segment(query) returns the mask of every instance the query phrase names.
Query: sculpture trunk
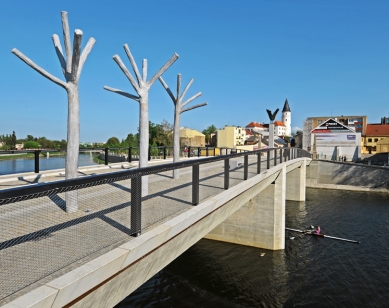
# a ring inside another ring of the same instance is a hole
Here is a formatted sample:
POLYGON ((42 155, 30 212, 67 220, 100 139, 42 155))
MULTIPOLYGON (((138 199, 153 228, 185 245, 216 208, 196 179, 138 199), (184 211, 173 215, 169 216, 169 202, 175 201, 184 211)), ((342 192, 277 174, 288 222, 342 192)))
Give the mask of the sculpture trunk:
MULTIPOLYGON (((139 126, 140 142, 139 149, 140 153, 139 158, 139 166, 140 168, 148 166, 148 162, 149 140, 149 128, 148 105, 148 92, 141 94, 139 102, 140 104, 140 121, 139 126)), ((148 176, 142 176, 142 196, 146 196, 148 193, 148 176)))
MULTIPOLYGON (((180 159, 180 108, 180 103, 178 102, 175 107, 174 122, 173 143, 173 162, 178 162, 180 159)), ((178 180, 179 176, 179 169, 174 169, 173 172, 173 178, 178 180)))
MULTIPOLYGON (((65 166, 65 178, 68 179, 77 178, 78 176, 79 141, 80 135, 80 127, 79 104, 79 99, 78 86, 77 82, 69 82, 67 91, 68 97, 68 110, 67 133, 67 152, 65 166)), ((77 190, 66 193, 66 212, 71 213, 78 211, 77 196, 77 190)))

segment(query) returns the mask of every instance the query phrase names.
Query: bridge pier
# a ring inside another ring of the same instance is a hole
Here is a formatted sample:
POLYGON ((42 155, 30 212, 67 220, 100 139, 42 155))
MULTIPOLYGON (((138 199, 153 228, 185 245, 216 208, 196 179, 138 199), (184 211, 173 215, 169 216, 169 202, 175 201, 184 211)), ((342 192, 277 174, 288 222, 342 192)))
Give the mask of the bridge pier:
POLYGON ((299 167, 292 170, 287 173, 286 190, 286 200, 295 201, 305 201, 306 191, 306 160, 304 160, 299 167))
POLYGON ((205 236, 205 238, 238 244, 273 250, 285 249, 285 208, 286 186, 286 167, 284 166, 280 171, 275 180, 269 185, 263 189, 223 222, 205 236))

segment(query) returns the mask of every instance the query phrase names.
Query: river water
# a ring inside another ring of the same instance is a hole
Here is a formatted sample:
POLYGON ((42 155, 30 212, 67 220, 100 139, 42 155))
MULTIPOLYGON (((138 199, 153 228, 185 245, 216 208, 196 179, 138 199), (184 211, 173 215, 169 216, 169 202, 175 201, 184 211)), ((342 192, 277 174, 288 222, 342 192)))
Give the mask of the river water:
MULTIPOLYGON (((18 159, 0 160, 0 175, 12 174, 19 173, 30 172, 34 172, 35 168, 35 162, 34 158, 30 159, 25 159, 22 158, 18 159)), ((65 162, 66 156, 54 156, 47 158, 43 157, 39 158, 39 168, 41 171, 45 170, 60 169, 65 168, 65 162)), ((85 166, 94 165, 98 164, 93 161, 93 156, 85 153, 79 155, 79 166, 85 166)))
POLYGON ((272 251, 203 239, 158 273, 119 304, 115 308, 134 307, 389 307, 389 194, 313 189, 308 188, 306 202, 286 201, 286 226, 290 228, 303 229, 311 225, 320 225, 323 233, 338 237, 361 241, 357 244, 286 231, 286 248, 281 251, 272 251))

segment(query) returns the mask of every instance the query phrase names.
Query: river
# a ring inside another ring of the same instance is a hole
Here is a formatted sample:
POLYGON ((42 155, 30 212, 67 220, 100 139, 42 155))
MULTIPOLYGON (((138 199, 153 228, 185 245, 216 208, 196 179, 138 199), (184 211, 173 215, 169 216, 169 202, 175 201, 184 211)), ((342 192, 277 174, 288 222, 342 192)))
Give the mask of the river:
MULTIPOLYGON (((19 158, 18 159, 0 160, 0 175, 12 174, 19 173, 30 172, 34 172, 35 168, 35 163, 34 158, 31 159, 19 158)), ((53 156, 48 158, 42 157, 39 158, 39 167, 40 171, 45 170, 60 169, 65 168, 65 162, 66 156, 53 156)), ((85 153, 79 155, 79 166, 85 166, 94 165, 98 164, 93 161, 93 156, 85 153)))
POLYGON ((313 189, 308 188, 306 202, 286 201, 286 226, 290 228, 303 229, 311 225, 320 225, 323 233, 334 236, 356 240, 362 243, 357 244, 286 231, 286 250, 272 251, 203 239, 192 247, 121 302, 115 308, 134 307, 329 307, 389 307, 389 194, 313 189), (260 253, 266 253, 261 258, 260 253))

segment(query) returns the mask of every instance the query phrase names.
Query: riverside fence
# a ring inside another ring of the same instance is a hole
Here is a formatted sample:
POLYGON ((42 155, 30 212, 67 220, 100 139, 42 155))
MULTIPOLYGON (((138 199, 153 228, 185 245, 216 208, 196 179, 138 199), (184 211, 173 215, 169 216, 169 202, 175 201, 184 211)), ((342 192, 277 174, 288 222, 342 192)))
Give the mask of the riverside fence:
POLYGON ((299 149, 287 148, 285 149, 270 149, 191 159, 180 162, 114 172, 71 179, 0 190, 0 271, 2 279, 0 281, 0 305, 24 293, 40 284, 51 280, 110 250, 168 220, 233 186, 278 164, 292 159, 312 156, 307 152, 299 149), (66 205, 69 201, 78 203, 78 211, 69 214, 65 211, 66 205), (147 177, 148 192, 147 196, 142 196, 142 177, 147 177), (173 169, 180 169, 179 179, 172 178, 173 169), (67 195, 74 199, 66 201, 67 195), (77 192, 66 195, 69 191, 77 192))

